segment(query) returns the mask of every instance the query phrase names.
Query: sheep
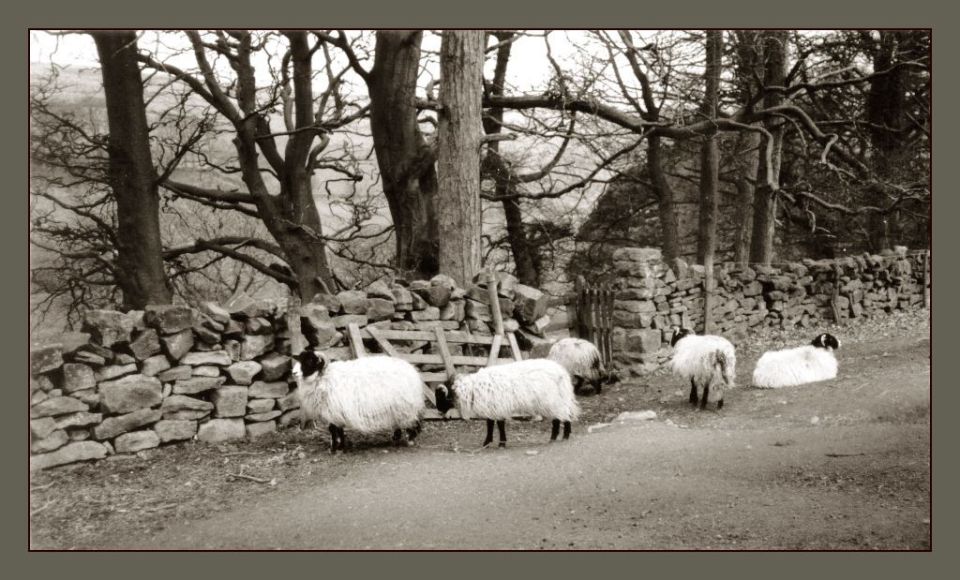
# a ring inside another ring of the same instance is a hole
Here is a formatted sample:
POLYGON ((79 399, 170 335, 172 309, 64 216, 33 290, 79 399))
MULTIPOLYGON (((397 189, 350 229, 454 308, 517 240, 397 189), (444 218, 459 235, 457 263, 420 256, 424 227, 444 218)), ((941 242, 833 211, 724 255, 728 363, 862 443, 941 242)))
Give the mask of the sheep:
POLYGON ((571 430, 571 422, 578 418, 580 409, 575 397, 570 375, 559 363, 546 359, 529 359, 483 368, 469 375, 454 375, 448 378, 445 384, 436 389, 437 410, 444 414, 455 406, 465 420, 474 417, 486 418, 488 431, 482 447, 488 446, 493 441, 493 425, 496 420, 499 433, 499 447, 506 447, 505 423, 507 419, 517 415, 538 415, 552 419, 551 441, 556 441, 562 421, 564 426, 563 440, 568 440, 571 430))
POLYGON ((838 365, 833 350, 840 348, 840 341, 831 334, 824 333, 819 335, 808 345, 792 348, 765 352, 758 361, 753 374, 753 386, 760 388, 780 388, 836 378, 838 365))
POLYGON ((712 387, 718 410, 722 409, 724 402, 724 387, 733 388, 735 384, 735 375, 736 356, 734 346, 725 338, 713 335, 696 335, 687 328, 675 331, 672 342, 674 353, 671 362, 673 372, 684 378, 689 378, 691 385, 689 400, 691 404, 700 403, 700 409, 705 409, 712 387), (702 395, 698 395, 698 389, 702 389, 702 395))
POLYGON ((607 372, 598 349, 589 341, 578 338, 564 338, 552 345, 546 358, 557 362, 569 372, 574 383, 574 392, 579 392, 585 381, 589 380, 596 394, 600 394, 604 382, 611 382, 614 374, 607 372))
POLYGON ((296 379, 301 407, 302 420, 321 420, 328 425, 331 436, 331 453, 344 450, 346 445, 344 427, 366 434, 394 429, 393 437, 395 444, 400 445, 404 429, 411 445, 421 429, 421 417, 425 408, 422 379, 416 368, 404 360, 387 356, 370 356, 355 360, 330 362, 324 354, 305 349, 294 364, 293 375, 296 379))

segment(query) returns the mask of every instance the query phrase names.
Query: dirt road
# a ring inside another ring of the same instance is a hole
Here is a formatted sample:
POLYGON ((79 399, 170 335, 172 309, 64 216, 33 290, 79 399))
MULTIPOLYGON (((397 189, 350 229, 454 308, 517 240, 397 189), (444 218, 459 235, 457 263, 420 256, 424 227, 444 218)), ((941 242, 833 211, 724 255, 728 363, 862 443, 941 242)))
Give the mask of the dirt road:
MULTIPOLYGON (((513 440, 508 450, 459 450, 423 447, 385 453, 365 449, 368 459, 335 477, 245 501, 195 522, 168 522, 157 535, 111 539, 111 548, 456 549, 925 549, 930 548, 929 339, 918 334, 850 345, 840 351, 841 377, 834 381, 775 391, 741 388, 728 392, 723 412, 695 412, 684 404, 685 393, 671 390, 654 421, 616 423, 591 433, 581 424, 569 442, 546 445, 548 425, 533 439, 513 440)), ((747 384, 752 361, 740 366, 740 384, 747 384)), ((478 422, 469 434, 479 443, 483 426, 478 422)))

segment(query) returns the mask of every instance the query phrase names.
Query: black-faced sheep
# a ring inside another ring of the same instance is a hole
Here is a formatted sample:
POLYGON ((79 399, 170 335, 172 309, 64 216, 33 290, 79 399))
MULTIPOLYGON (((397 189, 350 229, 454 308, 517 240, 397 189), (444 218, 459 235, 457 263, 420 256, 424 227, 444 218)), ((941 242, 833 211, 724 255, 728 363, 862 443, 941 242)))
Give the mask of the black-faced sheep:
POLYGON ((611 382, 613 375, 606 370, 599 351, 593 343, 581 338, 564 338, 552 345, 546 358, 555 361, 568 371, 574 384, 574 391, 579 392, 585 382, 589 381, 597 394, 601 393, 603 383, 611 382))
POLYGON ((753 374, 753 386, 760 388, 779 388, 832 379, 837 375, 838 364, 833 351, 840 347, 840 341, 831 334, 824 333, 819 335, 808 345, 792 348, 765 352, 758 361, 753 374))
POLYGON ((686 329, 682 329, 675 332, 672 342, 674 352, 671 362, 671 367, 674 373, 691 381, 690 404, 697 404, 699 400, 701 410, 705 408, 712 391, 718 410, 723 407, 724 388, 734 388, 736 357, 735 348, 728 340, 720 336, 708 335, 699 336, 686 329))
POLYGON ((447 384, 436 389, 437 408, 443 414, 455 406, 465 420, 474 417, 487 419, 487 434, 483 446, 489 445, 493 439, 493 424, 497 423, 499 434, 499 447, 506 447, 505 425, 506 419, 522 415, 538 415, 552 419, 551 442, 558 438, 561 421, 564 427, 563 440, 568 439, 571 431, 571 422, 578 418, 580 409, 575 397, 569 372, 557 363, 546 359, 530 359, 483 368, 469 375, 456 375, 448 379, 447 384))
POLYGON ((366 434, 393 430, 394 440, 398 445, 405 429, 411 444, 420 431, 422 414, 425 408, 422 379, 416 368, 406 361, 386 356, 370 356, 355 360, 331 362, 323 355, 310 350, 304 350, 294 365, 293 374, 297 382, 303 420, 320 420, 329 426, 332 453, 345 448, 346 442, 344 429, 348 428, 366 434))

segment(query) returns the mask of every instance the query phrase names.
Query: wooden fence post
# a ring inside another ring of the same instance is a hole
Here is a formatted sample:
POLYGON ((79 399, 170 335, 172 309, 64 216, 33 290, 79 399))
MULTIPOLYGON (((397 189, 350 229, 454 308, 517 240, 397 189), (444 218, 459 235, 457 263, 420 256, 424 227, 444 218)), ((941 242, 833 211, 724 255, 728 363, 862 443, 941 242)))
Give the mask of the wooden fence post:
POLYGON ((836 324, 841 325, 843 324, 839 305, 839 296, 842 273, 842 271, 838 263, 834 263, 834 287, 832 295, 831 304, 836 324))
POLYGON ((497 288, 498 284, 495 274, 491 271, 486 273, 488 289, 488 295, 495 328, 495 334, 500 335, 504 334, 503 320, 502 315, 497 288))
POLYGON ((930 305, 930 253, 929 251, 923 254, 923 302, 924 308, 929 309, 930 305))
POLYGON ((286 318, 290 343, 291 355, 296 356, 300 354, 304 349, 305 340, 301 330, 300 314, 301 304, 301 299, 298 293, 292 291, 288 299, 286 318))

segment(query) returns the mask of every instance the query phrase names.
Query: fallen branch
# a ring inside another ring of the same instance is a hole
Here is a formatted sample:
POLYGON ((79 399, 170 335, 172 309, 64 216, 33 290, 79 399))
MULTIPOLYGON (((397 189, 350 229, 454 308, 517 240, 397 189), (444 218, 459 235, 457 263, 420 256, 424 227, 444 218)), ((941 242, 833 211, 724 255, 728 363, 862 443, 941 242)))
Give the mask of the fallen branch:
POLYGON ((45 510, 55 503, 56 503, 56 500, 50 500, 50 501, 35 510, 31 511, 31 517, 35 516, 36 515, 45 510))
POLYGON ((865 453, 859 453, 846 454, 838 453, 829 453, 825 454, 827 457, 836 458, 842 457, 861 456, 865 455, 865 453))
POLYGON ((56 482, 50 482, 50 483, 40 486, 32 488, 29 490, 32 492, 40 491, 48 488, 52 486, 56 482))
POLYGON ((149 513, 165 510, 177 507, 180 504, 173 503, 167 504, 160 506, 148 508, 144 508, 142 511, 149 513))
POLYGON ((226 477, 236 478, 240 478, 245 479, 259 483, 270 483, 271 480, 247 475, 243 473, 243 466, 241 466, 238 474, 228 473, 226 477))

